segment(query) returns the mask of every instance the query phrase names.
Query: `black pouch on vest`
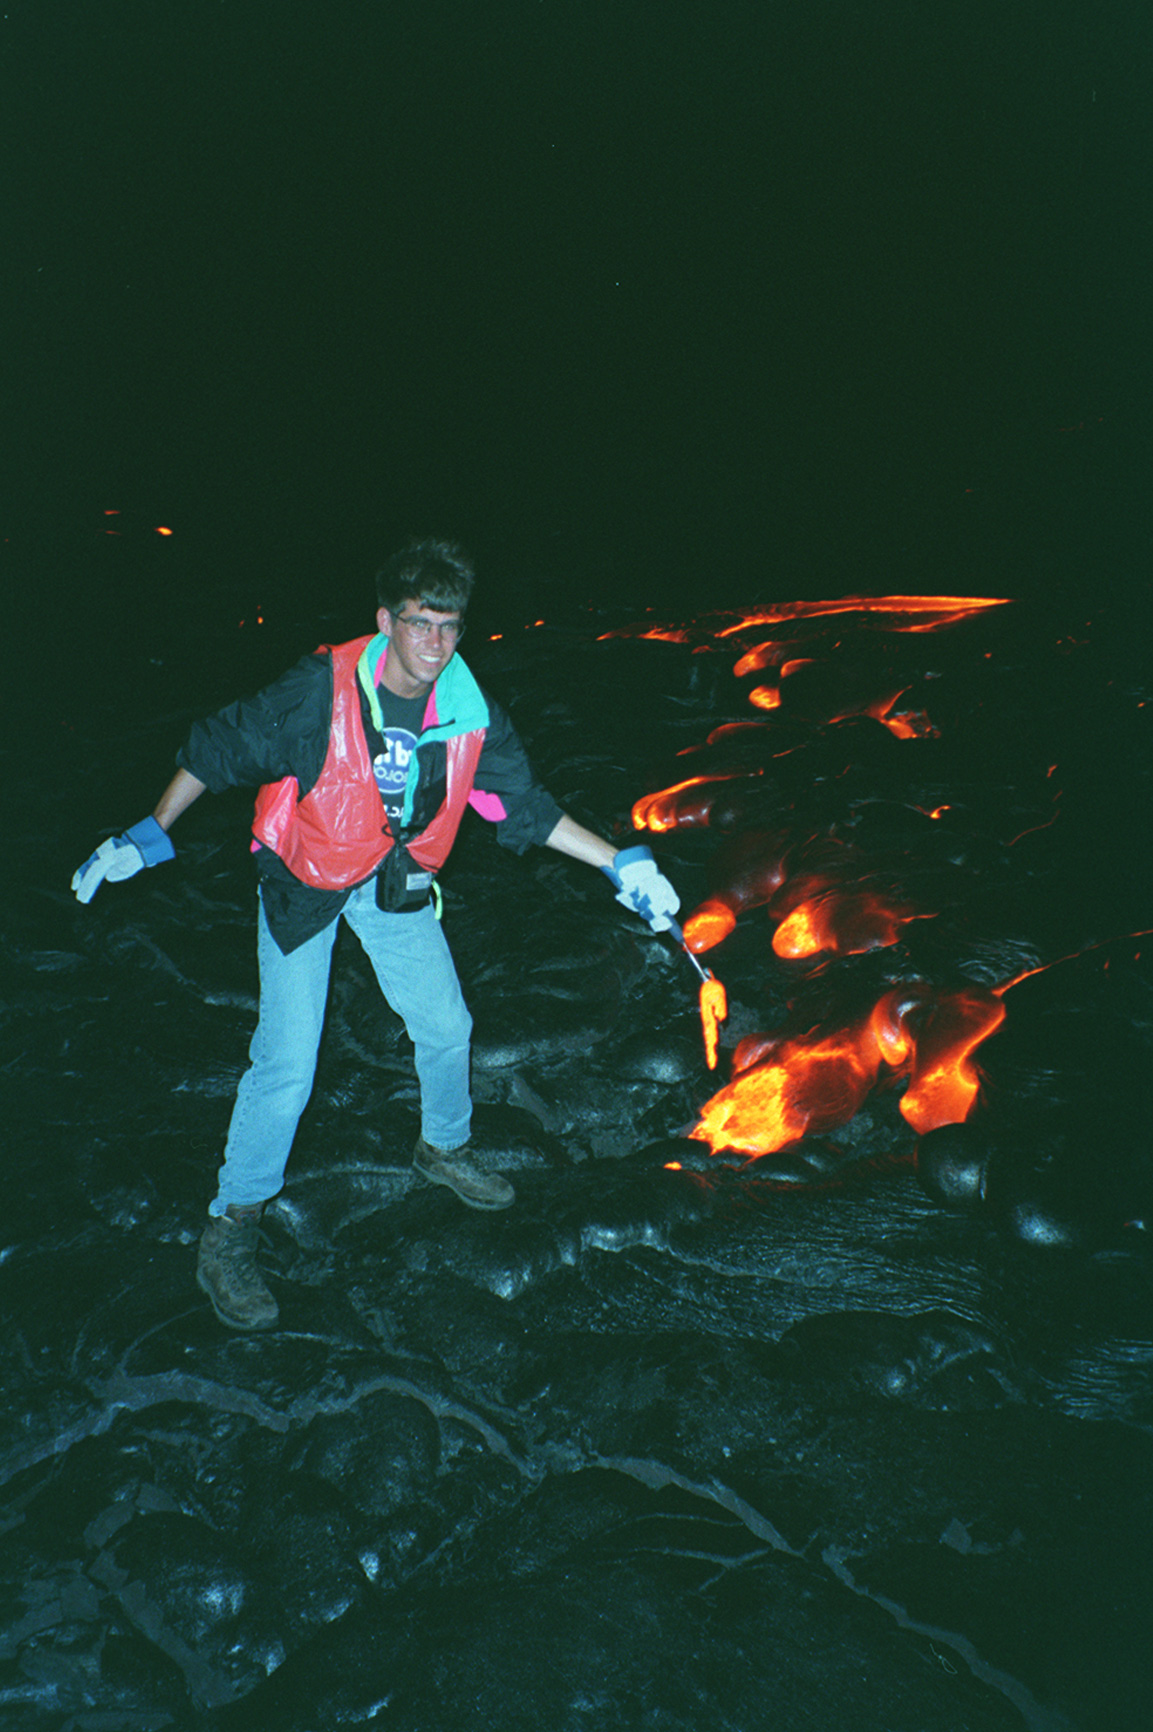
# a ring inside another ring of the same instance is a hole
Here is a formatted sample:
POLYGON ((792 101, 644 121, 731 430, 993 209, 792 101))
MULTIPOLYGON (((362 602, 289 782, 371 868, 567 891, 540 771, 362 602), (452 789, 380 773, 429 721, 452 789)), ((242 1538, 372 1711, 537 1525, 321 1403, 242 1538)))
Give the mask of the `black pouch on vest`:
POLYGON ((376 878, 376 905, 384 912, 415 912, 429 904, 434 874, 414 860, 401 842, 395 842, 378 871, 376 878))

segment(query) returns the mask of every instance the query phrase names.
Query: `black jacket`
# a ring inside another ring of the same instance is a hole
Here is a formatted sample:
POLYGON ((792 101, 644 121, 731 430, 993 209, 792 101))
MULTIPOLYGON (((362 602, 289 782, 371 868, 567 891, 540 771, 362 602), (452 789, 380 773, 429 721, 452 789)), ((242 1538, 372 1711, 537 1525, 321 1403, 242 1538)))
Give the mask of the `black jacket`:
MULTIPOLYGON (((302 798, 318 781, 327 751, 332 711, 331 657, 324 650, 305 656, 269 687, 195 723, 176 761, 214 793, 234 786, 257 786, 294 775, 302 798)), ((505 711, 485 692, 489 721, 474 783, 476 793, 492 798, 499 842, 518 853, 546 840, 562 814, 560 806, 537 780, 519 738, 505 711)), ((278 946, 286 955, 338 916, 350 892, 318 890, 300 883, 271 850, 260 847, 254 856, 261 878, 265 915, 278 946)), ((445 784, 445 746, 435 740, 418 747, 419 780, 410 834, 418 834, 439 807, 445 784)), ((371 760, 377 736, 362 692, 361 713, 371 760)))

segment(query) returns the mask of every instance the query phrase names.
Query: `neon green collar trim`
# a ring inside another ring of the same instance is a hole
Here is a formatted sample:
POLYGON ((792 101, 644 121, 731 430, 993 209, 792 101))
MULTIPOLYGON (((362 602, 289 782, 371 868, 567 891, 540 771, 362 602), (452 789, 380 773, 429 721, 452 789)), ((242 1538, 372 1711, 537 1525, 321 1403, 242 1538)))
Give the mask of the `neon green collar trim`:
MULTIPOLYGON (((458 655, 454 655, 435 683, 429 701, 437 719, 422 729, 421 737, 450 737, 488 726, 489 718, 488 705, 471 671, 458 655)), ((387 654, 390 639, 385 634, 377 634, 366 645, 358 661, 357 672, 358 681, 366 697, 374 725, 378 732, 383 732, 383 716, 372 673, 382 654, 387 654)))

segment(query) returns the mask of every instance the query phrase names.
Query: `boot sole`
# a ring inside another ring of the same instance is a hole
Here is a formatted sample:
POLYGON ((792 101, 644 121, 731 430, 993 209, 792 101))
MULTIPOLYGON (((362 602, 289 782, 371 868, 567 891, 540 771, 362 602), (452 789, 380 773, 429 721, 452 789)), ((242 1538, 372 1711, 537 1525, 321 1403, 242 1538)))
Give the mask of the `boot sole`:
POLYGON ((248 1332, 263 1330, 274 1327, 279 1319, 279 1311, 271 1318, 254 1322, 241 1320, 225 1312, 220 1306, 211 1288, 198 1269, 197 1274, 197 1284, 207 1297, 218 1320, 227 1327, 236 1330, 248 1332))

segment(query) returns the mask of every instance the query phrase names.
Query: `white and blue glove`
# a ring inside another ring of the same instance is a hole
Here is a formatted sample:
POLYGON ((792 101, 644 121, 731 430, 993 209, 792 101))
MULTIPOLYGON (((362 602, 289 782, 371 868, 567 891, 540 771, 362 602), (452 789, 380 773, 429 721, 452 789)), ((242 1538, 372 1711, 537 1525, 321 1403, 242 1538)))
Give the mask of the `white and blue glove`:
POLYGON ((133 876, 141 870, 174 859, 175 850, 167 834, 154 817, 150 816, 133 826, 122 835, 105 840, 72 877, 71 887, 80 903, 88 904, 103 881, 117 882, 133 876))
POLYGON ((617 888, 616 900, 646 921, 654 932, 668 931, 673 923, 672 919, 680 905, 679 898, 671 883, 660 872, 648 845, 638 845, 618 851, 611 866, 601 868, 617 888))

